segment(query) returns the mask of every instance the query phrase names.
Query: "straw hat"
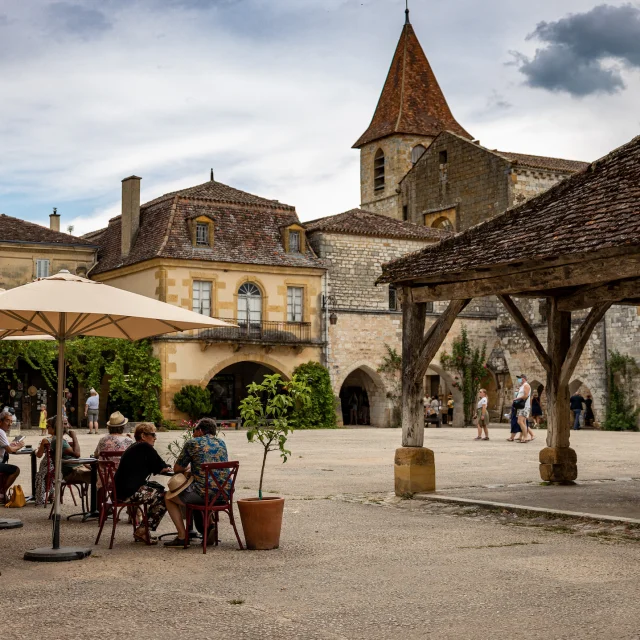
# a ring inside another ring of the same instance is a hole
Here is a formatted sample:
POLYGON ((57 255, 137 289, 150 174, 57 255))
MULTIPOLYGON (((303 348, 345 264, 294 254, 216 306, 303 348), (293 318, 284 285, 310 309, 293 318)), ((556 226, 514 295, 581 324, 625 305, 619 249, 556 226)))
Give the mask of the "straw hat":
POLYGON ((168 480, 168 487, 169 491, 165 494, 167 499, 171 499, 181 493, 194 482, 193 476, 188 477, 182 473, 177 473, 168 480))
POLYGON ((120 412, 115 412, 111 414, 111 415, 107 424, 108 427, 118 427, 126 425, 128 423, 128 419, 123 416, 120 412))

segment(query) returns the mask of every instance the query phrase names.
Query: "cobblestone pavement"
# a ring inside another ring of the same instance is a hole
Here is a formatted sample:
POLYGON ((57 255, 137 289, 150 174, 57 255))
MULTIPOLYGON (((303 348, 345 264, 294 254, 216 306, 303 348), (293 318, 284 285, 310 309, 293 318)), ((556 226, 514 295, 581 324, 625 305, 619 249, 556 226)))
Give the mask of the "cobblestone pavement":
MULTIPOLYGON (((3 589, 3 638, 73 639, 102 638, 171 639, 188 634, 206 638, 309 638, 334 639, 493 638, 640 639, 638 563, 640 552, 636 529, 538 516, 531 518, 503 511, 399 499, 392 495, 392 463, 400 432, 359 429, 328 432, 299 432, 290 441, 293 457, 285 466, 275 456, 268 462, 266 488, 287 497, 281 549, 270 552, 239 552, 228 524, 221 523, 221 545, 203 556, 198 546, 185 551, 135 545, 125 524, 119 526, 113 551, 102 541, 88 560, 58 565, 24 563, 24 550, 46 544, 51 530, 45 509, 30 507, 6 514, 23 519, 24 529, 0 532, 0 578, 3 589)), ((428 430, 426 440, 436 451, 439 487, 464 487, 506 483, 539 483, 536 444, 522 446, 503 442, 507 432, 493 429, 491 442, 474 442, 472 430, 428 430)), ((637 463, 640 435, 580 432, 573 439, 578 455, 581 479, 632 478, 637 463)), ((259 470, 259 448, 248 444, 242 431, 225 434, 231 457, 241 460, 240 494, 254 494, 259 470)), ((63 544, 93 546, 96 524, 64 521, 62 530, 63 544)), ((19 457, 23 486, 28 485, 28 459, 19 457)), ((83 453, 89 453, 97 438, 82 435, 83 453)), ((160 434, 158 446, 161 453, 175 434, 160 434)), ((65 514, 75 511, 67 499, 65 514)), ((171 531, 165 521, 160 532, 171 531)))

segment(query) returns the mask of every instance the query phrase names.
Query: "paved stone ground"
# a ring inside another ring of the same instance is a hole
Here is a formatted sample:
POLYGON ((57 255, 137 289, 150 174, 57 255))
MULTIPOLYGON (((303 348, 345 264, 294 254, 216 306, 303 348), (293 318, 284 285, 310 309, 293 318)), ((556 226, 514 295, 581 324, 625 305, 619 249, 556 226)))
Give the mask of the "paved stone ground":
MULTIPOLYGON (((640 550, 635 533, 570 535, 577 528, 561 523, 451 505, 436 505, 418 500, 400 501, 391 494, 393 452, 400 440, 399 430, 356 430, 297 432, 290 441, 293 457, 284 467, 274 456, 268 464, 265 489, 287 497, 281 549, 271 552, 238 552, 229 525, 221 524, 222 544, 203 556, 198 546, 185 551, 135 545, 125 524, 120 526, 112 552, 103 541, 88 560, 58 565, 29 564, 21 560, 24 550, 45 544, 51 532, 45 509, 32 507, 6 513, 24 520, 24 529, 0 532, 0 562, 3 607, 2 638, 103 638, 170 639, 188 634, 206 638, 309 638, 336 639, 403 638, 593 638, 640 639, 638 562, 640 550)), ((472 430, 429 429, 425 440, 436 452, 439 488, 449 490, 505 484, 538 486, 537 453, 544 440, 525 445, 505 443, 507 430, 493 429, 491 442, 474 442, 472 430)), ((578 453, 581 480, 627 478, 636 476, 640 435, 580 431, 571 438, 578 453)), ((239 494, 250 495, 255 491, 259 469, 259 447, 247 443, 243 432, 225 433, 231 457, 240 460, 239 494)), ((63 523, 63 544, 92 546, 96 523, 63 523)), ((83 453, 89 453, 98 438, 82 435, 83 453)), ((28 486, 28 459, 16 458, 24 471, 22 486, 28 486)), ((158 446, 161 453, 175 434, 160 434, 158 446)), ((73 513, 73 504, 64 504, 64 513, 73 513)))

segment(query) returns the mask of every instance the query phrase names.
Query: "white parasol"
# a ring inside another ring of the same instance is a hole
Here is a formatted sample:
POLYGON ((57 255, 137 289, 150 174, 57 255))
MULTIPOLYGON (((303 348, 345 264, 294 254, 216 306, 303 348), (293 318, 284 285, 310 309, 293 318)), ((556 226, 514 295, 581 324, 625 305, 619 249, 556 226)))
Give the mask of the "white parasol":
MULTIPOLYGON (((200 328, 231 325, 222 321, 140 295, 76 276, 63 269, 58 274, 0 293, 0 339, 9 337, 50 336, 59 342, 56 439, 59 443, 62 438, 62 402, 64 386, 64 363, 65 341, 80 336, 96 336, 137 340, 162 334, 200 328)), ((47 561, 74 560, 90 555, 90 549, 60 548, 60 496, 62 447, 57 446, 55 458, 55 490, 53 536, 53 548, 36 549, 25 553, 25 559, 47 561)))

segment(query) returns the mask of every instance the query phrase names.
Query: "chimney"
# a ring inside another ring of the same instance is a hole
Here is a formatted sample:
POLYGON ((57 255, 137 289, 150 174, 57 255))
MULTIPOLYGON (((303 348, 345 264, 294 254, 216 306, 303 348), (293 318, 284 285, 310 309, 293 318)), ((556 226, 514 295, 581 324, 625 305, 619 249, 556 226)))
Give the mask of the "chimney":
POLYGON ((123 258, 129 255, 139 229, 140 215, 140 178, 136 176, 131 176, 122 180, 122 204, 121 227, 121 254, 123 258))
POLYGON ((50 229, 57 232, 60 232, 60 216, 57 212, 57 208, 53 207, 53 212, 50 216, 50 229))

